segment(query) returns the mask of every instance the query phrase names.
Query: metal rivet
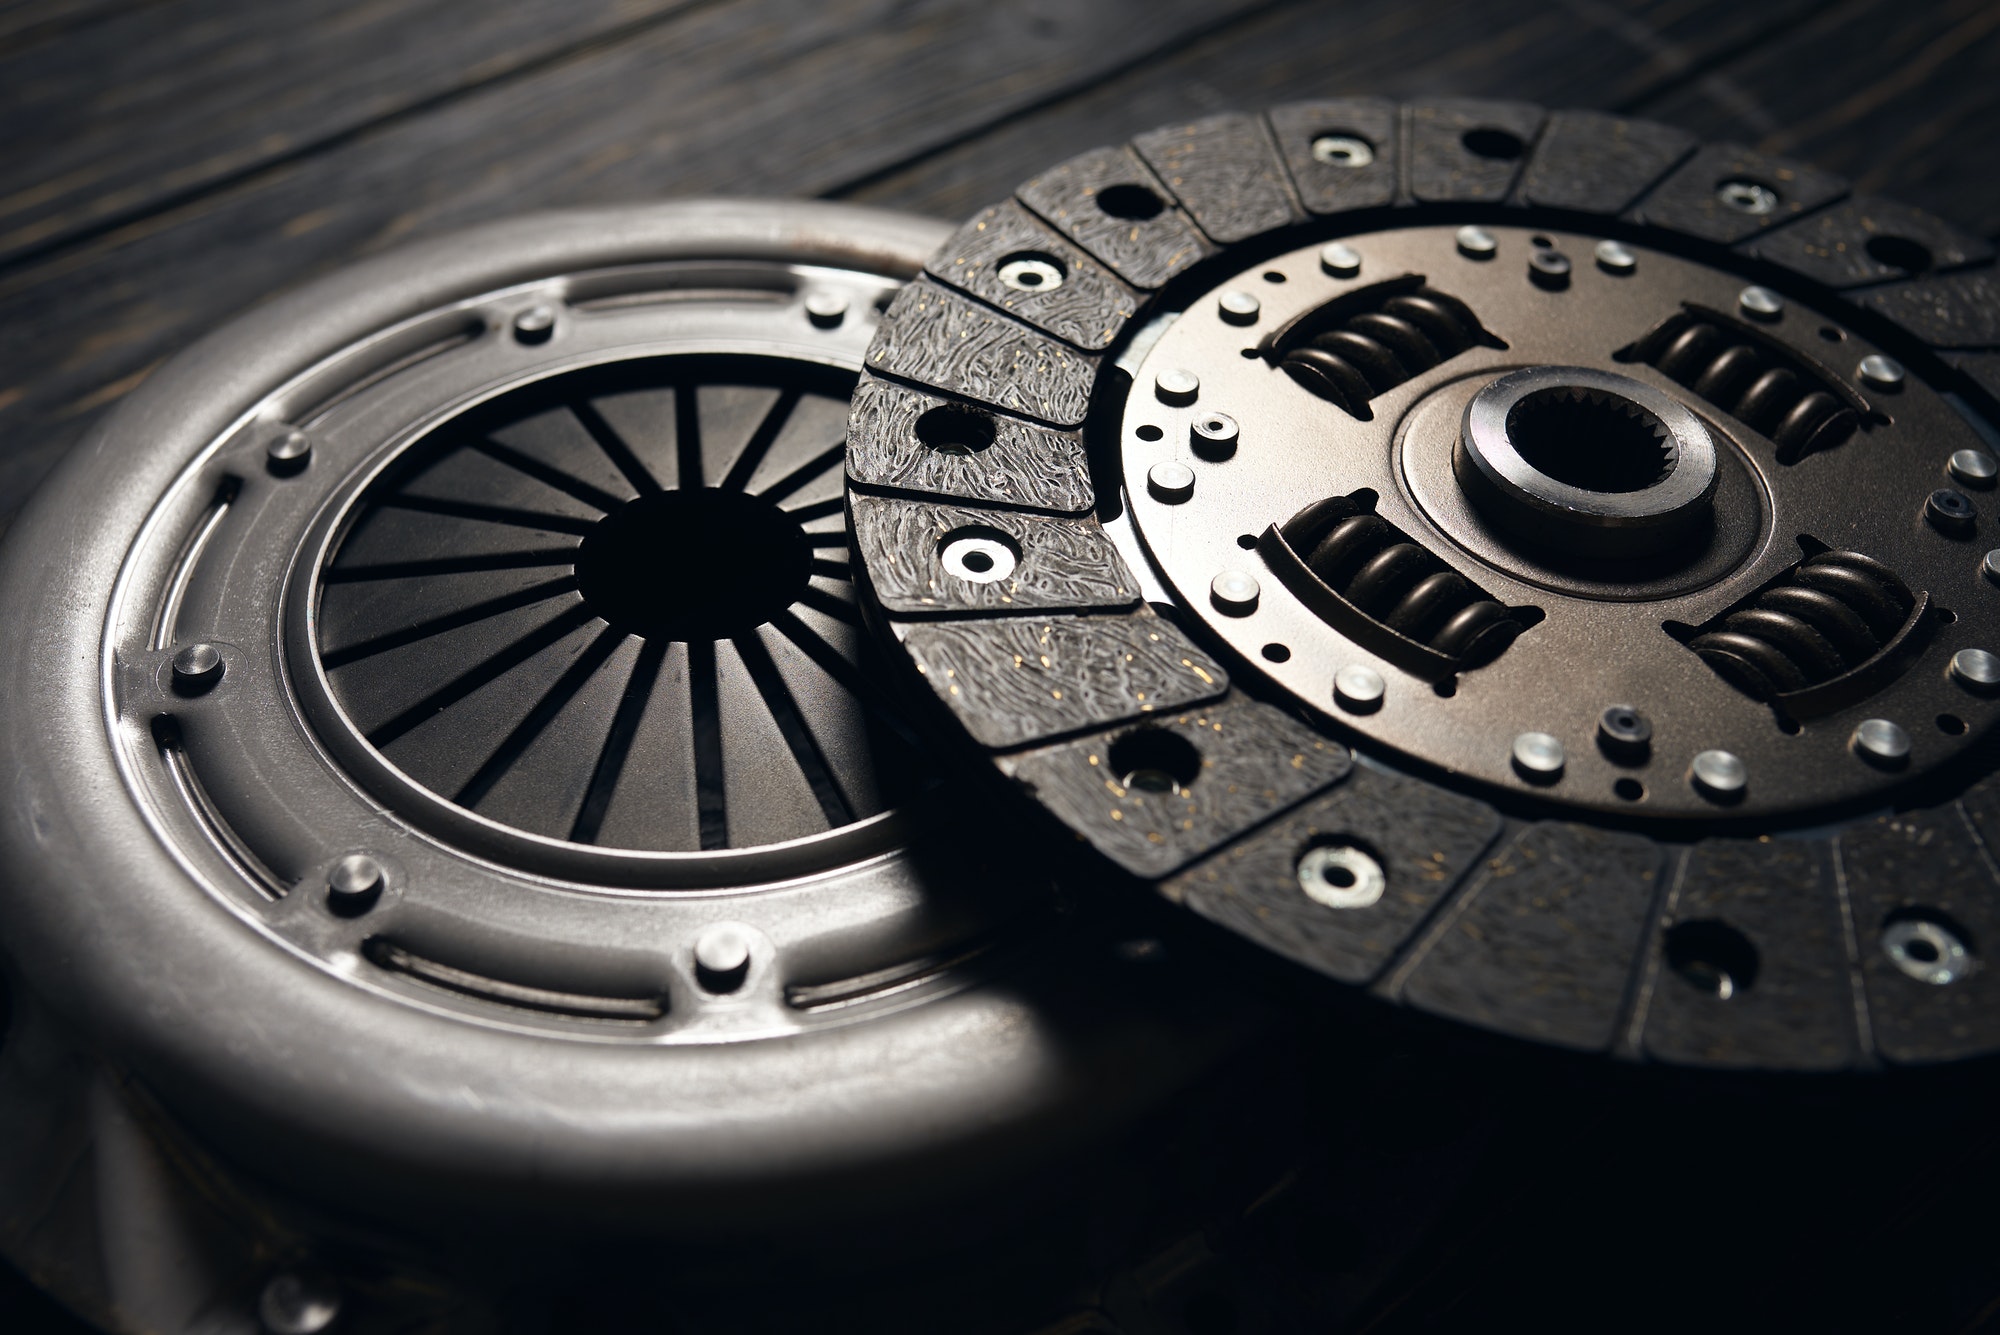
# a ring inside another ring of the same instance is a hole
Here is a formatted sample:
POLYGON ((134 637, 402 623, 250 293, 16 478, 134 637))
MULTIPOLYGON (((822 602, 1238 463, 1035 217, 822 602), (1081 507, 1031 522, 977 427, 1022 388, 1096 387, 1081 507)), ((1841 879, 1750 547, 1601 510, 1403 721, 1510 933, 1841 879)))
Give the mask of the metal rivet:
POLYGON ((303 431, 292 429, 271 439, 266 446, 267 466, 274 474, 289 475, 303 470, 309 461, 313 446, 311 438, 303 431))
POLYGON ((1218 300, 1219 313, 1225 322, 1235 325, 1252 325, 1259 319, 1262 304, 1255 296, 1247 292, 1232 289, 1223 293, 1218 300))
POLYGON ((1179 504, 1191 498, 1196 474, 1186 465, 1175 460, 1154 464, 1148 471, 1148 491, 1155 499, 1167 504, 1179 504))
POLYGON ((1345 243, 1333 242, 1323 247, 1320 253, 1320 264, 1325 271, 1334 276, 1344 278, 1353 277, 1361 270, 1362 258, 1358 251, 1345 243))
POLYGON ((1910 735, 1902 728, 1888 719, 1870 718, 1858 724, 1851 735, 1850 744, 1857 755, 1873 764, 1887 768, 1899 767, 1907 762, 1911 747, 1910 735))
POLYGON ((520 312, 513 318, 512 327, 515 339, 524 344, 538 344, 548 341, 554 330, 556 318, 553 308, 543 303, 520 312))
POLYGON ((1949 985, 1971 972, 1976 960, 1957 935, 1936 921, 1920 918, 1905 918, 1891 922, 1884 927, 1881 937, 1882 948, 1899 970, 1917 981, 1938 986, 1949 985))
POLYGON ((1018 291, 1029 292, 1051 291, 1061 287, 1066 279, 1062 269, 1048 259, 1038 256, 1023 255, 1007 259, 997 268, 997 275, 1005 286, 1018 291))
POLYGON ((1364 664, 1348 664, 1337 670, 1334 680, 1334 689, 1337 702, 1348 711, 1356 713, 1369 713, 1380 707, 1386 692, 1386 682, 1377 670, 1364 664))
POLYGON ((1775 211, 1780 201, 1777 192, 1760 183, 1741 179, 1725 181, 1718 186, 1716 193, 1718 200, 1733 210, 1755 216, 1765 216, 1775 211))
POLYGON ((276 1275, 264 1287, 258 1299, 258 1316, 265 1329, 272 1335, 318 1335, 331 1327, 341 1312, 341 1294, 330 1279, 287 1271, 276 1275))
POLYGON ((1976 510, 1970 499, 1960 492, 1948 488, 1934 491, 1927 498, 1924 512, 1926 520, 1940 531, 1953 536, 1963 536, 1971 531, 1976 521, 1976 510))
POLYGON ((1562 774, 1566 761, 1564 748, 1560 740, 1550 734, 1539 732, 1527 732, 1517 736, 1512 743, 1512 762, 1517 772, 1524 778, 1534 782, 1553 782, 1562 774))
POLYGON ((171 667, 174 689, 181 694, 200 694, 212 688, 224 676, 225 664, 220 652, 213 644, 195 643, 182 648, 174 656, 171 667))
POLYGON ((1700 752, 1693 758, 1690 767, 1690 780, 1697 790, 1714 799, 1726 801, 1740 796, 1747 787, 1748 776, 1747 767, 1741 758, 1727 751, 1711 749, 1700 752))
POLYGON ((1776 293, 1765 287, 1753 285, 1741 290, 1738 297, 1738 308, 1750 318, 1762 321, 1777 320, 1784 312, 1783 300, 1776 293))
POLYGON ((1162 371, 1155 377, 1155 394, 1161 401, 1173 406, 1184 406, 1193 402, 1199 393, 1200 382, 1196 373, 1183 369, 1162 371))
POLYGON ((1309 849, 1297 864, 1297 879, 1303 893, 1317 904, 1334 909, 1358 909, 1372 906, 1381 899, 1386 887, 1386 875, 1379 862, 1360 849, 1346 846, 1325 846, 1309 849))
POLYGON ((1233 454, 1238 444, 1239 428, 1234 418, 1223 413, 1205 413, 1190 426, 1190 445, 1196 454, 1206 459, 1217 460, 1226 458, 1233 454))
POLYGON ((746 977, 751 960, 752 944, 749 933, 736 923, 721 923, 705 928, 696 941, 694 953, 698 981, 709 992, 729 992, 738 989, 746 977))
POLYGON ((1466 225, 1457 230, 1455 239, 1458 250, 1468 257, 1480 259, 1490 258, 1498 249, 1497 239, 1484 228, 1474 225, 1466 225))
POLYGON ((1567 257, 1554 250, 1537 249, 1529 256, 1529 277, 1535 285, 1550 290, 1560 290, 1568 287, 1570 281, 1571 263, 1567 257))
POLYGON ((386 880, 381 864, 370 855, 356 853, 348 855, 336 862, 328 875, 327 888, 328 905, 337 913, 350 916, 367 911, 379 898, 386 880))
POLYGON ((1597 265, 1606 272, 1623 276, 1631 273, 1636 269, 1637 259, 1636 254, 1618 241, 1605 240, 1597 243, 1594 253, 1597 265))
POLYGON ((1311 151, 1315 160, 1326 165, 1355 169, 1370 165, 1374 160, 1373 147, 1366 141, 1353 136, 1337 135, 1321 135, 1311 142, 1311 151))
POLYGON ((1987 552, 1982 560, 1981 571, 1988 580, 2000 584, 2000 549, 1987 552))
POLYGON ((1348 664, 1338 670, 1333 680, 1337 702, 1352 713, 1369 713, 1380 707, 1386 692, 1386 682, 1377 670, 1364 664, 1348 664))
POLYGON ((1017 553, 1005 540, 989 532, 962 532, 946 535, 939 553, 940 561, 946 571, 957 578, 975 584, 995 583, 1011 577, 1018 563, 1017 553))
POLYGON ((1983 450, 1968 448, 1956 451, 1950 456, 1947 466, 1952 476, 1962 483, 1975 487, 1986 488, 1993 486, 1996 478, 2000 478, 2000 465, 1991 454, 1983 450))
POLYGON ((1859 361, 1856 374, 1865 383, 1884 391, 1900 389, 1906 375, 1904 367, 1892 358, 1879 354, 1870 354, 1859 361))
POLYGON ((810 322, 816 327, 825 328, 837 327, 842 323, 849 308, 848 298, 837 292, 826 290, 816 290, 807 294, 804 301, 804 308, 810 322))
POLYGON ((1242 616, 1250 614, 1257 606, 1261 591, 1258 581, 1250 573, 1237 569, 1227 569, 1215 576, 1211 582, 1211 599, 1217 609, 1227 615, 1242 616))
POLYGON ((1968 648, 1957 651, 1948 662, 1951 677, 1970 690, 1984 694, 2000 689, 2000 656, 1980 648, 1968 648))
POLYGON ((1651 723, 1640 713, 1629 705, 1613 705, 1604 710, 1600 717, 1597 736, 1600 748, 1615 759, 1629 761, 1642 760, 1648 752, 1652 735, 1651 723))

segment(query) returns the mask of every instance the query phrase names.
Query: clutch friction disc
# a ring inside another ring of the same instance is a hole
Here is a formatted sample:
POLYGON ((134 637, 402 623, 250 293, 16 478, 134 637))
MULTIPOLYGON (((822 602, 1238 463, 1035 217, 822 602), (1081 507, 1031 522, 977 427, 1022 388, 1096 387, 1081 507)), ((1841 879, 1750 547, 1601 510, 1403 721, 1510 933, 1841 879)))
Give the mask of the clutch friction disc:
POLYGON ((1826 172, 1654 124, 1501 102, 1344 99, 1174 125, 1052 167, 960 229, 889 309, 871 347, 849 427, 850 508, 867 605, 942 729, 987 755, 1022 796, 1164 897, 1338 981, 1430 1014, 1558 1047, 1687 1065, 1812 1071, 1967 1059, 2000 1047, 2000 980, 1981 958, 2000 941, 2000 791, 1987 776, 2000 704, 2000 558, 1993 546, 2000 298, 1990 247, 1917 210, 1860 196, 1826 172))
POLYGON ((630 1231, 758 1226, 933 1199, 1003 1176, 1158 1104, 1222 1050, 1234 1020, 1152 1007, 1088 921, 1064 915, 1048 870, 958 832, 954 801, 874 699, 876 671, 854 601, 841 494, 847 400, 880 310, 948 233, 921 219, 835 205, 717 201, 539 215, 404 249, 309 285, 209 337, 160 370, 67 461, 10 533, 0 587, 10 626, 0 732, 14 779, 0 834, 10 871, 0 919, 19 977, 203 1144, 289 1190, 398 1216, 577 1217, 630 1231))

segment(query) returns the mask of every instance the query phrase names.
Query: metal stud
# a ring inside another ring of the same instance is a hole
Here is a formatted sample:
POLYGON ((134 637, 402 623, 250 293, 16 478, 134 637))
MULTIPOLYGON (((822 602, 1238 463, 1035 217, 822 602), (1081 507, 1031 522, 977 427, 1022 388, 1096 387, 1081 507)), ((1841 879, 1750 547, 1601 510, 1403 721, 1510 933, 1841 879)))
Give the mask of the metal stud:
POLYGON ((737 990, 746 978, 751 960, 752 942, 747 930, 734 923, 718 923, 704 929, 695 943, 694 954, 698 981, 710 993, 725 993, 737 990))
POLYGON ((1529 257, 1529 274, 1531 281, 1540 287, 1550 290, 1561 290, 1569 285, 1572 265, 1568 258, 1557 251, 1537 248, 1529 257))
POLYGON ((556 321, 555 311, 550 305, 538 304, 518 313, 513 319, 512 328, 515 339, 520 343, 532 345, 548 341, 552 336, 556 321))
POLYGON ((1220 413, 1205 413, 1192 423, 1190 430, 1190 445, 1196 454, 1206 459, 1217 460, 1226 458, 1233 454, 1239 442, 1239 425, 1233 417, 1220 413))
POLYGON ((1870 354, 1859 361, 1856 375, 1865 383, 1880 390, 1889 391, 1900 389, 1907 375, 1904 367, 1892 358, 1879 354, 1870 354))
POLYGON ((1195 483, 1195 473, 1186 465, 1175 460, 1154 464, 1148 471, 1148 491, 1155 499, 1167 504, 1178 504, 1190 499, 1195 483))
POLYGON ((1763 286, 1751 285, 1742 289, 1738 296, 1738 308, 1747 316, 1753 319, 1766 322, 1778 319, 1784 313, 1784 304, 1778 294, 1763 286))
POLYGON ((1963 484, 1980 488, 1990 488, 2000 476, 2000 465, 1990 453, 1980 449, 1966 448, 1954 452, 1949 458, 1947 466, 1951 475, 1963 484))
POLYGON ((1344 242, 1333 242, 1323 247, 1320 253, 1320 265, 1328 273, 1339 278, 1349 278, 1358 274, 1362 264, 1362 257, 1354 248, 1344 242))
POLYGON ((1226 615, 1237 616, 1249 615, 1256 609, 1261 592, 1260 585, 1253 575, 1238 569, 1227 569, 1216 575, 1211 582, 1211 599, 1216 608, 1226 615))
POLYGON ((1379 708, 1384 700, 1386 689, 1385 680, 1377 670, 1364 664, 1348 664, 1338 670, 1334 680, 1335 698, 1342 707, 1352 713, 1369 713, 1379 708))
POLYGON ((1902 727, 1887 719, 1869 718, 1857 725, 1850 738, 1850 745, 1858 756, 1872 764, 1885 768, 1897 768, 1907 763, 1911 748, 1911 737, 1902 727))
POLYGON ((1561 776, 1566 762, 1565 750, 1560 740, 1550 734, 1539 732, 1528 732, 1519 735, 1513 740, 1511 756, 1514 767, 1522 777, 1532 782, 1553 782, 1561 776))
POLYGON ((301 430, 290 429, 270 440, 266 446, 267 466, 272 473, 284 476, 295 474, 305 468, 309 461, 313 446, 311 437, 301 430))
POLYGON ((198 695, 206 692, 220 681, 225 671, 225 662, 219 650, 211 644, 197 643, 185 646, 174 655, 171 666, 174 691, 184 695, 198 695))
POLYGON ((1611 240, 1597 242, 1594 253, 1598 267, 1608 273, 1621 276, 1628 275, 1636 270, 1637 255, 1624 244, 1611 240))
POLYGON ((1221 318, 1227 323, 1246 326, 1256 323, 1261 313, 1261 303, 1253 294, 1244 291, 1232 289, 1224 292, 1218 299, 1218 307, 1221 318))
POLYGON ((1601 749, 1613 759, 1630 763, 1643 760, 1649 751, 1653 727, 1643 714, 1628 705, 1612 705, 1602 712, 1598 726, 1598 742, 1601 749))
POLYGON ((1458 229, 1455 238, 1457 247, 1461 253, 1470 258, 1481 259, 1491 258, 1498 249, 1498 241, 1488 230, 1475 225, 1466 225, 1458 229))
POLYGON ((1976 509, 1970 499, 1960 492, 1948 488, 1933 491, 1926 500, 1924 516, 1933 527, 1950 536, 1963 536, 1971 532, 1976 522, 1976 509))
POLYGON ((1724 750, 1712 749, 1699 752, 1690 764, 1690 781, 1699 792, 1715 800, 1728 801, 1738 799, 1747 787, 1748 775, 1747 767, 1740 757, 1724 750))
POLYGON ((1990 581, 2000 584, 2000 549, 1987 552, 1982 560, 1981 565, 1982 574, 1990 581))
POLYGON ((804 308, 810 322, 818 328, 835 328, 843 322, 849 307, 848 299, 841 293, 823 289, 808 293, 804 302, 804 308))
POLYGON ((357 853, 345 856, 335 863, 328 876, 327 887, 328 905, 334 912, 343 916, 354 916, 367 911, 379 900, 386 878, 381 864, 370 855, 357 853))
POLYGON ((1966 648, 1956 652, 1949 661, 1949 673, 1953 679, 1966 688, 1980 694, 1988 694, 2000 689, 2000 656, 1981 648, 1966 648))
POLYGON ((1161 401, 1172 406, 1184 406, 1195 401, 1200 389, 1200 380, 1194 372, 1183 369, 1173 369, 1160 372, 1155 378, 1155 394, 1161 401))

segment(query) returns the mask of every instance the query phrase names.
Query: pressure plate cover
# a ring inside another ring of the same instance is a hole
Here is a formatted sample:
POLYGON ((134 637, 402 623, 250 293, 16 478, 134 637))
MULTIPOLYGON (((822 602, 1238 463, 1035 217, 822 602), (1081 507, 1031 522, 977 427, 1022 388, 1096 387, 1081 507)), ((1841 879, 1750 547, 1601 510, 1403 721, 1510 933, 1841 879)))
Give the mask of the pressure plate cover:
POLYGON ((1960 1059, 2000 1048, 2000 981, 1981 956, 2000 943, 2000 793, 1986 777, 2000 706, 2000 558, 1993 543, 2000 292, 1985 243, 1808 166, 1615 116, 1498 102, 1345 99, 1174 125, 1052 167, 962 227, 895 301, 870 347, 849 430, 850 507, 866 602, 945 731, 986 754, 1026 800, 1162 895, 1336 980, 1435 1015, 1565 1048, 1700 1065, 1811 1070, 1960 1059))
POLYGON ((847 400, 880 311, 946 232, 924 220, 841 206, 717 201, 539 215, 400 250, 307 286, 207 338, 160 370, 67 461, 10 533, 0 577, 5 876, 0 927, 19 975, 209 1145, 281 1182, 386 1208, 493 1205, 677 1229, 948 1193, 1150 1105, 1214 1053, 1226 1024, 1166 1019, 1143 1004, 1101 939, 1066 920, 1048 869, 1015 856, 992 822, 968 844, 951 793, 885 710, 853 594, 841 490, 847 400))

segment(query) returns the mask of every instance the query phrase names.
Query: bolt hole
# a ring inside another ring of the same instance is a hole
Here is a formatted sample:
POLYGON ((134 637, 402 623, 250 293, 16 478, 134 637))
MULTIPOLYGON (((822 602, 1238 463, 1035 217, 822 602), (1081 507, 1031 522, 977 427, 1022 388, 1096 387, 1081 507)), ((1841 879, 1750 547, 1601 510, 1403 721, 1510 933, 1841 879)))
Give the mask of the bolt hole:
POLYGON ((1623 801, 1634 802, 1644 799, 1645 794, 1644 785, 1637 779, 1626 777, 1616 781, 1613 786, 1613 793, 1623 801))
POLYGON ((1522 156, 1525 146, 1521 138, 1507 131, 1494 128, 1480 128, 1466 131, 1461 137, 1461 143, 1467 151, 1478 157, 1504 161, 1516 160, 1522 156))
POLYGON ((1945 608, 1939 607, 1934 609, 1934 616, 1940 625, 1949 625, 1954 623, 1959 619, 1955 613, 1945 608))
POLYGON ((1152 190, 1142 185, 1132 184, 1117 184, 1100 190, 1095 197, 1100 210, 1111 217, 1134 221, 1145 221, 1157 216, 1164 210, 1164 201, 1152 190))
POLYGON ((1967 724, 1963 719, 1955 715, 1947 713, 1937 716, 1936 725, 1944 734, 1955 736, 1962 735, 1967 731, 1967 724))
POLYGON ((1531 238, 1532 245, 1538 248, 1545 249, 1552 248, 1554 244, 1551 238, 1543 235, 1536 235, 1531 238))
POLYGON ((917 419, 915 430, 920 442, 940 454, 957 457, 969 456, 989 448, 996 439, 996 424, 992 415, 969 407, 947 404, 930 409, 917 419))
POLYGON ((962 559, 964 564, 967 568, 977 572, 984 572, 992 569, 995 563, 991 555, 982 550, 976 550, 967 553, 962 559))
POLYGON ((1200 753, 1191 742, 1179 734, 1155 727, 1142 727, 1126 733, 1112 743, 1107 757, 1112 771, 1128 790, 1183 795, 1199 775, 1201 764, 1200 753))
POLYGON ((1845 332, 1831 325, 1820 326, 1818 333, 1819 337, 1827 342, 1836 343, 1844 341, 1846 337, 1845 332))
POLYGON ((1281 284, 1287 281, 1286 275, 1279 271, 1271 270, 1263 273, 1262 277, 1264 281, 1276 284, 1281 284))
POLYGON ((1759 964, 1758 952, 1744 933, 1720 921, 1699 920, 1677 924, 1665 934, 1664 949, 1667 963, 1675 973, 1698 990, 1725 1002, 1753 987, 1759 964))
POLYGON ((1255 348, 1243 348, 1240 354, 1244 359, 1251 360, 1257 359, 1260 355, 1259 351, 1255 348))
POLYGON ((1156 425, 1147 424, 1136 427, 1135 434, 1141 441, 1154 442, 1160 440, 1163 436, 1163 429, 1156 425))
POLYGON ((1250 534, 1239 534, 1235 543, 1243 550, 1254 550, 1257 545, 1257 538, 1250 534))
POLYGON ((1290 660, 1291 654, 1289 647, 1281 643, 1272 642, 1264 645, 1261 652, 1265 659, 1274 663, 1282 663, 1290 660))
POLYGON ((1781 732, 1787 735, 1798 735, 1802 730, 1802 724, 1797 720, 1788 716, 1780 715, 1776 719, 1777 726, 1781 732))
POLYGON ((1056 257, 1038 251, 1024 251, 1011 254, 1003 258, 996 267, 996 274, 1005 285, 1018 291, 1031 292, 1056 289, 1062 286, 1066 277, 1065 269, 1056 257))
POLYGON ((1908 238, 1891 235, 1878 235, 1869 239, 1865 247, 1867 254, 1881 264, 1906 271, 1913 274, 1925 272, 1934 265, 1934 256, 1927 246, 1908 238))
POLYGON ((1449 698, 1455 695, 1456 689, 1456 682, 1455 677, 1446 677, 1433 684, 1434 693, 1441 698, 1449 698))

